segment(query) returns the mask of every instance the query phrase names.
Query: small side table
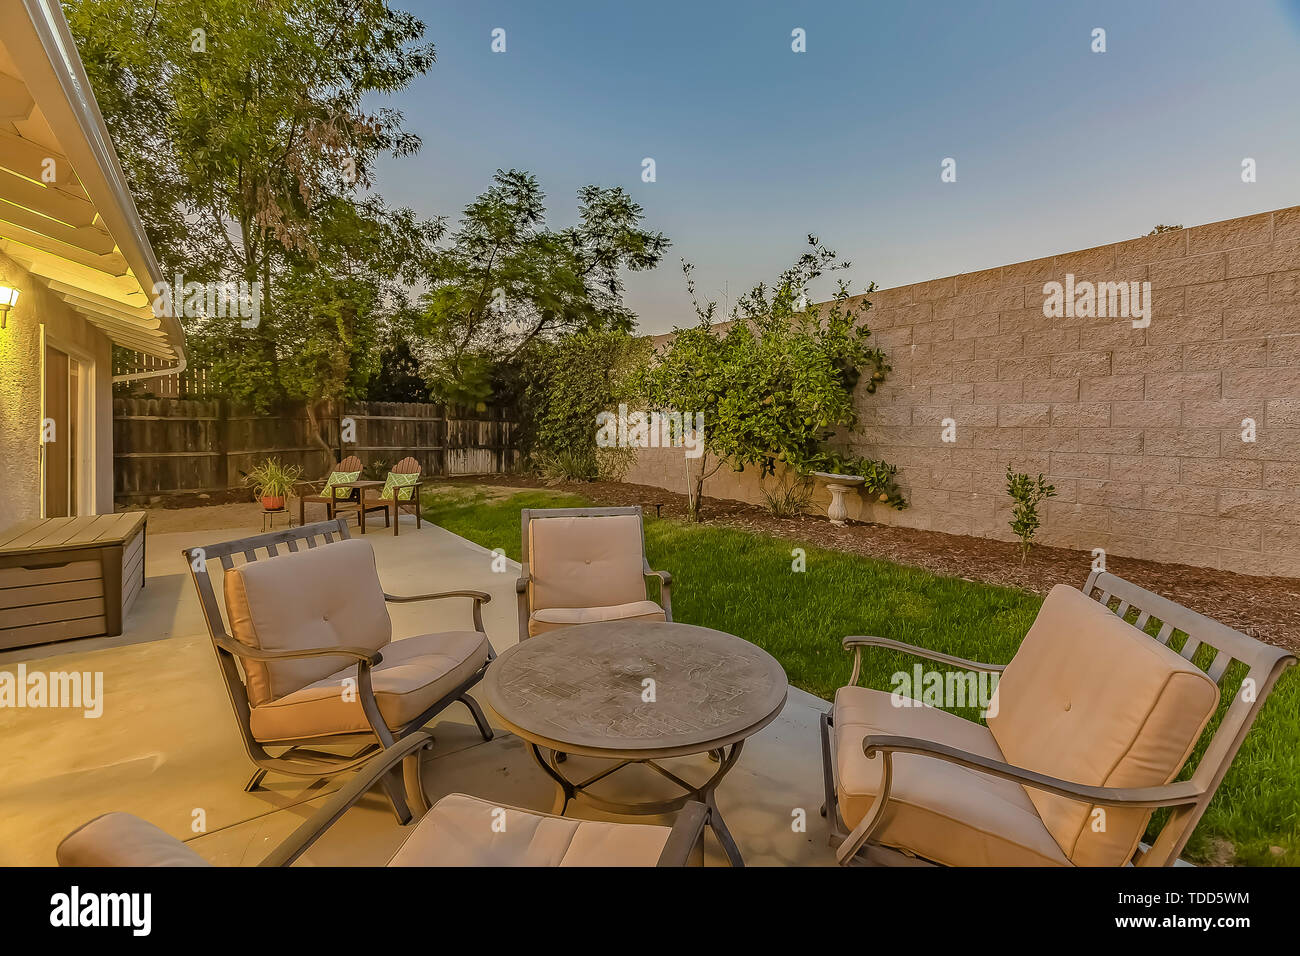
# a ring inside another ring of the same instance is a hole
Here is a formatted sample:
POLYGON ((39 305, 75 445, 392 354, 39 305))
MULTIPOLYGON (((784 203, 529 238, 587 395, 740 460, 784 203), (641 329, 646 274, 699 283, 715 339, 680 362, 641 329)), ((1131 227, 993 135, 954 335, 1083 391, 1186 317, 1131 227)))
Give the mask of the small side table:
POLYGON ((267 532, 269 523, 270 530, 274 530, 274 519, 276 515, 288 515, 288 527, 294 527, 293 521, 287 505, 277 509, 263 509, 262 514, 262 531, 267 532))
POLYGON ((366 490, 378 488, 382 489, 387 482, 380 480, 359 479, 351 482, 334 484, 333 488, 352 488, 357 489, 357 501, 353 501, 342 499, 336 502, 332 508, 335 516, 342 512, 357 510, 358 514, 359 532, 364 535, 366 531, 366 490))

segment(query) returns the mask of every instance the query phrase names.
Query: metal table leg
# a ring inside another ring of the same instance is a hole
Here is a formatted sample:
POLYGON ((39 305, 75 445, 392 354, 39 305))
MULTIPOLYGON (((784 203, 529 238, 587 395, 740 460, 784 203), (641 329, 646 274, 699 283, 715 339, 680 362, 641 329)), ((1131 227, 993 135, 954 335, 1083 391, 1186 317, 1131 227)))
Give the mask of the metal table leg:
POLYGON ((569 781, 551 767, 543 757, 538 746, 530 742, 529 750, 534 760, 538 765, 555 783, 557 787, 557 795, 551 812, 562 816, 567 807, 568 801, 574 798, 576 794, 575 788, 569 781))
POLYGON ((732 867, 744 866, 743 858, 717 806, 715 794, 719 783, 738 761, 745 741, 741 740, 726 748, 709 751, 709 756, 718 760, 718 766, 707 781, 697 786, 672 773, 651 760, 624 759, 582 781, 571 781, 560 772, 556 763, 557 755, 552 751, 552 760, 548 761, 539 746, 530 742, 529 751, 536 763, 556 785, 557 792, 551 813, 563 815, 570 801, 579 800, 605 812, 638 815, 658 814, 677 811, 692 801, 704 802, 710 809, 710 825, 732 867), (632 763, 643 763, 685 791, 682 796, 666 800, 629 804, 605 799, 586 792, 586 788, 632 763))

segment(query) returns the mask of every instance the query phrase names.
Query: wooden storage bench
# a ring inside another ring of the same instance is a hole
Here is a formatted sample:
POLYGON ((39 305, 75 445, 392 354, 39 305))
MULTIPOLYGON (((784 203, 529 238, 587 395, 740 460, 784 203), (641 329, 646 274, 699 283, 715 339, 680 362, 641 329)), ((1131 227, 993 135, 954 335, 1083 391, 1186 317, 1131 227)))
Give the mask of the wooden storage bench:
POLYGON ((121 634, 124 620, 144 584, 146 514, 140 511, 106 515, 25 520, 0 532, 0 650, 92 636, 121 634))

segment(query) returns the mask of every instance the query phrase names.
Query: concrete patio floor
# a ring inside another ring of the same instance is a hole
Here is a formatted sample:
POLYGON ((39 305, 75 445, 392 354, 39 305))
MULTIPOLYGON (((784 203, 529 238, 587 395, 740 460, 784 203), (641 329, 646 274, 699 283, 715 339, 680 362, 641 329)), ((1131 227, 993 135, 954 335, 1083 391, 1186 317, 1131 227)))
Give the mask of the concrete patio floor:
MULTIPOLYGON (((255 864, 317 807, 342 780, 308 784, 272 773, 255 794, 241 790, 254 767, 245 756, 181 551, 183 547, 215 543, 261 530, 255 505, 151 513, 144 588, 119 637, 87 639, 0 653, 0 669, 103 672, 103 715, 92 719, 73 709, 0 709, 0 865, 52 865, 58 840, 84 821, 109 810, 134 812, 189 843, 200 854, 218 865, 255 864)), ((792 688, 782 715, 747 743, 741 759, 717 791, 720 810, 749 865, 829 865, 835 862, 818 809, 822 801, 817 721, 827 702, 792 688), (803 833, 793 825, 800 810, 806 825, 803 833)), ((519 565, 494 573, 492 553, 435 525, 417 529, 408 515, 398 537, 382 527, 367 530, 385 590, 409 594, 463 587, 481 588, 494 596, 484 610, 485 627, 498 652, 517 642, 513 585, 519 565)), ((434 725, 436 744, 424 758, 424 778, 431 801, 452 791, 469 793, 506 804, 549 811, 555 791, 519 739, 499 729, 494 741, 482 742, 463 707, 454 703, 434 725)), ((335 824, 298 865, 382 865, 407 836, 378 792, 373 792, 335 824)), ((470 601, 450 600, 390 607, 394 638, 470 626, 470 601)), ((659 776, 632 766, 601 784, 610 798, 675 794, 659 776)), ((703 780, 712 767, 702 754, 669 763, 682 777, 703 780)), ((591 819, 620 819, 571 803, 568 814, 591 819)), ((709 836, 705 862, 722 863, 721 849, 709 836)), ((670 822, 670 818, 622 817, 629 822, 670 822)))

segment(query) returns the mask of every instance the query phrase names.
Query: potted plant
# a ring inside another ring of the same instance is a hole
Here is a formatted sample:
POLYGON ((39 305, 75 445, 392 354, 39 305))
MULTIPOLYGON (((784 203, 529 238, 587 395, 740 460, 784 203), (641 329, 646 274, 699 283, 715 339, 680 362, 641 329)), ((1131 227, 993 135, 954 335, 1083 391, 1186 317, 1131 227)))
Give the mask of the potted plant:
POLYGON ((284 509, 286 496, 292 491, 303 471, 299 466, 285 466, 276 458, 270 458, 252 468, 243 477, 243 484, 252 486, 255 498, 260 498, 264 511, 277 511, 284 509))

